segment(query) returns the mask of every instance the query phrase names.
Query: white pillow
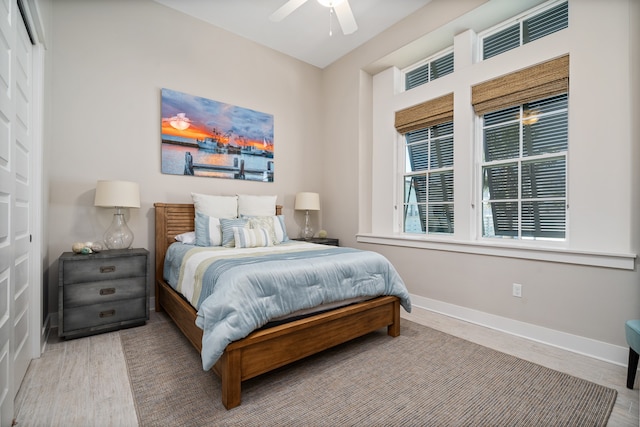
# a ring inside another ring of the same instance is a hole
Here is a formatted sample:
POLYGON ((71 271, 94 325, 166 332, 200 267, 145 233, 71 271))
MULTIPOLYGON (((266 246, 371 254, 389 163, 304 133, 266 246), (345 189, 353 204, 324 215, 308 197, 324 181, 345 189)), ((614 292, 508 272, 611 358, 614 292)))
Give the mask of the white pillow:
POLYGON ((175 236, 175 240, 184 244, 195 244, 196 239, 196 235, 195 231, 191 231, 189 232, 183 233, 175 236))
POLYGON ((220 218, 236 218, 238 215, 238 200, 237 196, 217 196, 195 193, 191 193, 192 198, 196 212, 199 212, 211 217, 220 218))
POLYGON ((238 195, 238 216, 271 216, 276 214, 276 202, 277 196, 267 196, 245 195, 238 195))

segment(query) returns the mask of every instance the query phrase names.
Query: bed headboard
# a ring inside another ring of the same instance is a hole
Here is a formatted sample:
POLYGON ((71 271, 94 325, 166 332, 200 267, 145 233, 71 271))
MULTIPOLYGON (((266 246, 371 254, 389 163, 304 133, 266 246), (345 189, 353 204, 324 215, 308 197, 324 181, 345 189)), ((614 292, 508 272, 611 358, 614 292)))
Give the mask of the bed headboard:
MULTIPOLYGON (((156 280, 163 278, 163 265, 164 259, 167 249, 175 240, 175 236, 195 229, 194 223, 195 215, 194 204, 187 204, 154 203, 155 211, 155 266, 156 280)), ((282 211, 282 205, 276 205, 276 215, 280 215, 282 211)))

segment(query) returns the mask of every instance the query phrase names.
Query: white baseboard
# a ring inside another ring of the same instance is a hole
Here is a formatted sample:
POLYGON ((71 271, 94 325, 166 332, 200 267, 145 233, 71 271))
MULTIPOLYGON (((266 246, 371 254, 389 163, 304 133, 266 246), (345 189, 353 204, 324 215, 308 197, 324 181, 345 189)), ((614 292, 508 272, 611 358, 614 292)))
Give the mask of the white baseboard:
MULTIPOLYGON (((628 362, 628 348, 599 341, 507 318, 415 295, 411 295, 412 306, 413 310, 427 310, 520 337, 580 354, 617 365, 626 367, 628 362)), ((50 316, 51 327, 57 327, 57 312, 54 316, 50 316)), ((150 297, 150 310, 155 310, 155 297, 150 297)))
POLYGON ((513 335, 576 353, 621 366, 627 366, 628 360, 628 348, 615 345, 543 327, 467 308, 415 295, 411 295, 412 306, 413 310, 427 310, 513 335))
MULTIPOLYGON (((51 332, 52 326, 52 320, 53 316, 50 314, 48 314, 44 321, 42 326, 40 329, 40 347, 38 357, 42 355, 46 349, 46 347, 51 332)), ((55 313, 55 318, 57 323, 57 313, 55 313)))

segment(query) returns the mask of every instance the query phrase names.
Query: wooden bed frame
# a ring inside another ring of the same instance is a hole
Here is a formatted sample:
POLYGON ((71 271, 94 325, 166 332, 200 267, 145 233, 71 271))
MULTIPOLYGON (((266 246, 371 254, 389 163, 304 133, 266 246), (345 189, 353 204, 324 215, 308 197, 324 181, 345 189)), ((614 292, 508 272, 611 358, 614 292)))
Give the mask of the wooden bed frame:
MULTIPOLYGON (((381 328, 386 327, 388 335, 395 337, 400 334, 400 300, 394 296, 382 296, 374 299, 340 308, 269 328, 255 331, 246 337, 228 345, 213 369, 216 374, 220 376, 222 384, 222 403, 228 410, 241 404, 241 382, 381 328)), ((190 204, 155 203, 155 264, 156 268, 155 307, 156 312, 165 311, 197 350, 201 351, 202 330, 195 324, 196 310, 163 280, 163 264, 166 251, 176 235, 194 230, 194 206, 190 204)), ((281 205, 276 209, 281 212, 281 205)))

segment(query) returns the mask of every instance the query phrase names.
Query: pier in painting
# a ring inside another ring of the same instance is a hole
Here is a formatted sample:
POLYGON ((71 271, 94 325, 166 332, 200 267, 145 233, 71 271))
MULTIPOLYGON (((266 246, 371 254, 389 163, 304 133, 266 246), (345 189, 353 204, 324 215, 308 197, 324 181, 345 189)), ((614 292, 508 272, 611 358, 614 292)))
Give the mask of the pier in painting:
POLYGON ((220 152, 216 150, 201 149, 198 144, 188 143, 175 143, 163 141, 162 146, 162 173, 171 174, 240 179, 272 182, 274 174, 274 160, 269 157, 239 152, 220 152))

